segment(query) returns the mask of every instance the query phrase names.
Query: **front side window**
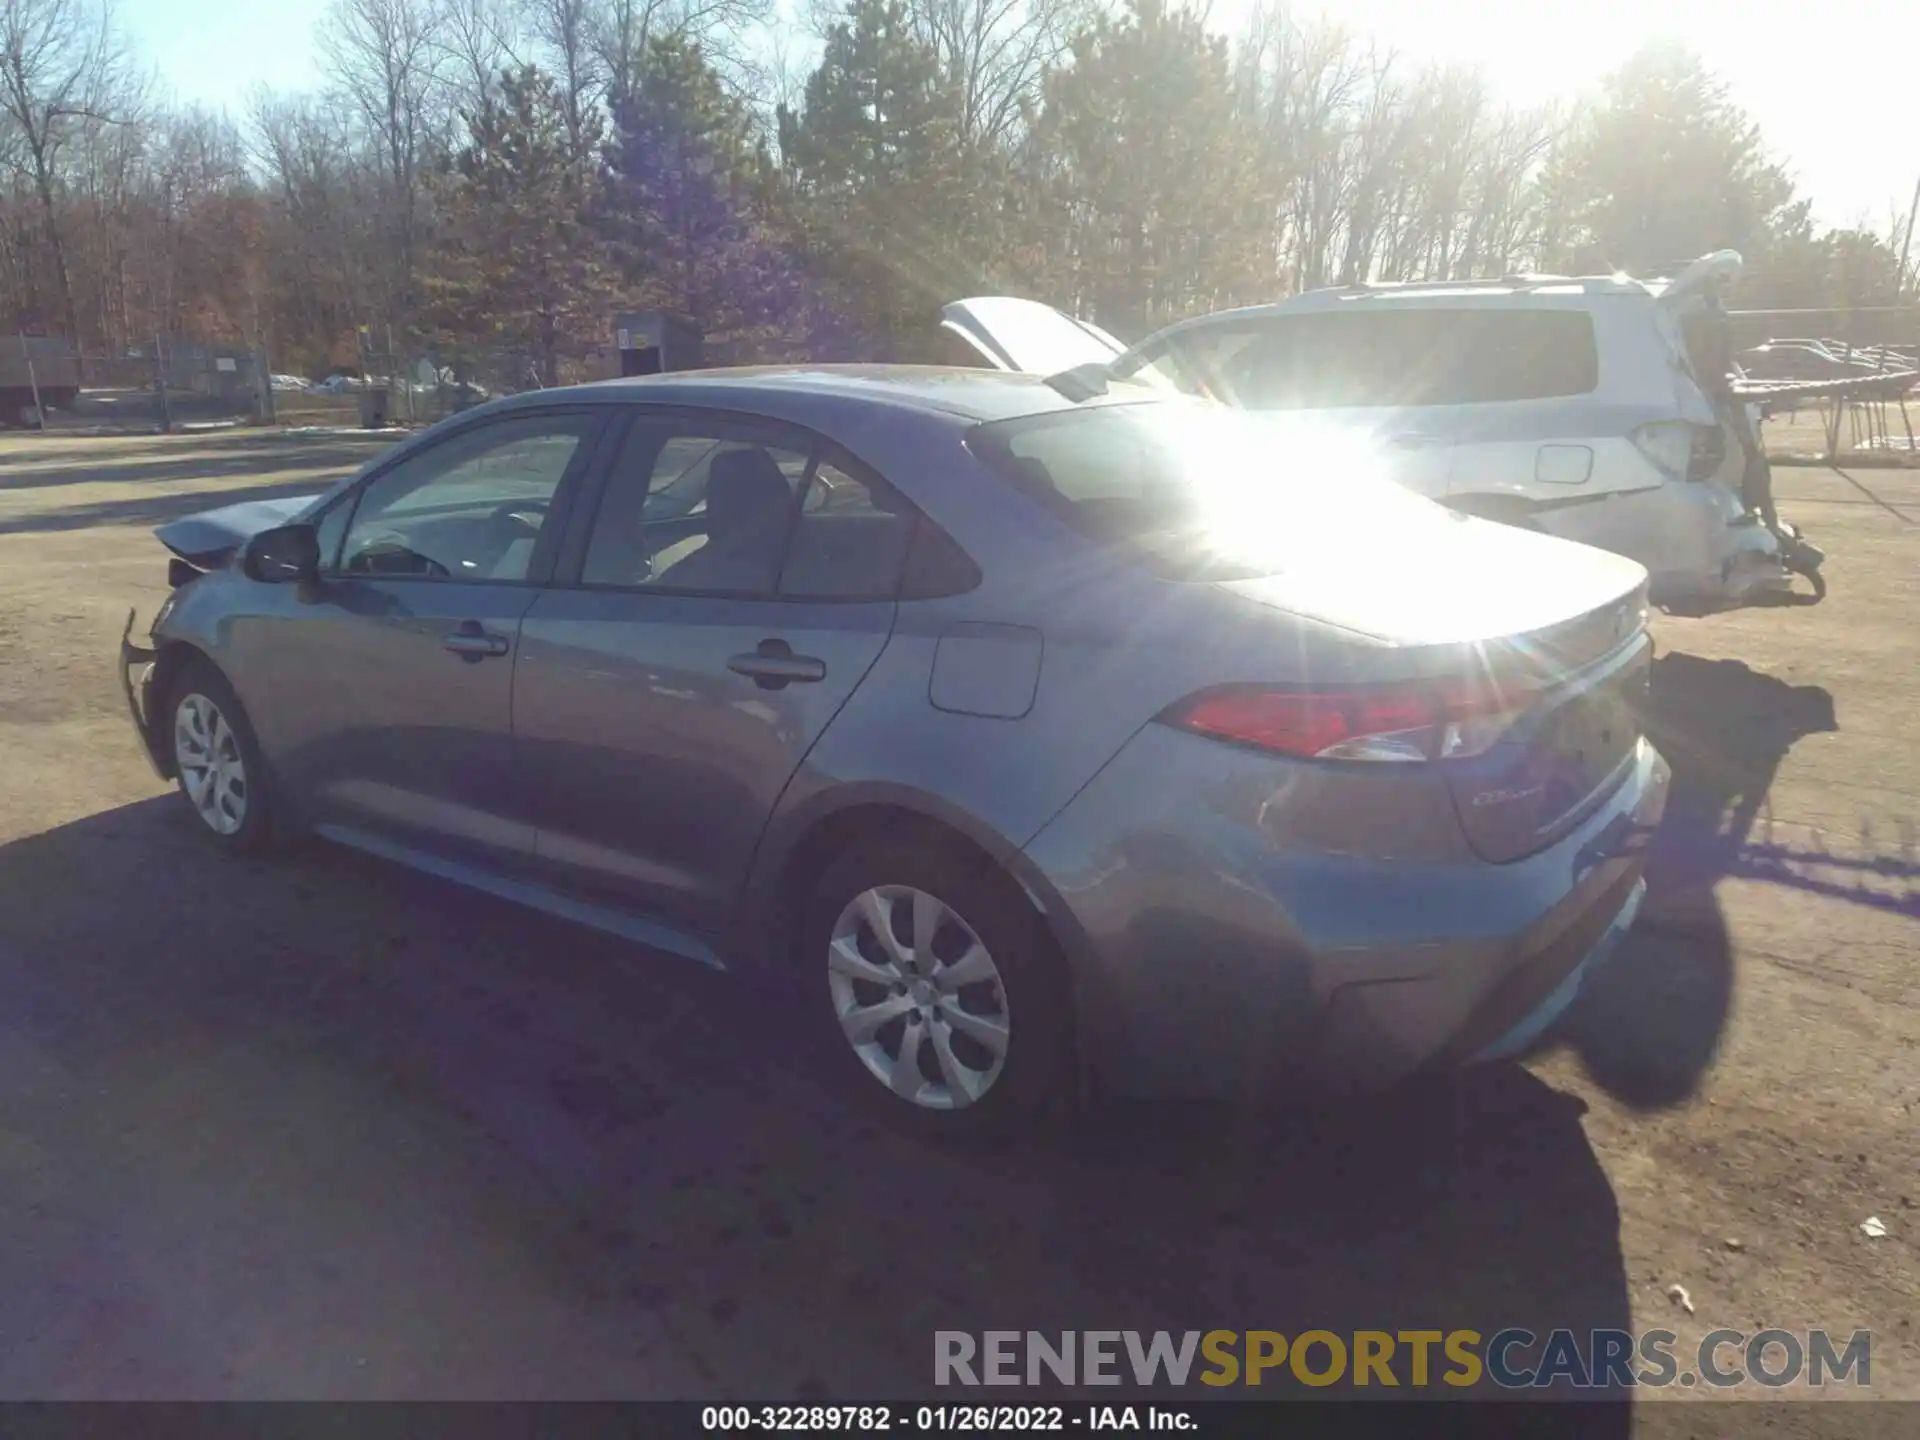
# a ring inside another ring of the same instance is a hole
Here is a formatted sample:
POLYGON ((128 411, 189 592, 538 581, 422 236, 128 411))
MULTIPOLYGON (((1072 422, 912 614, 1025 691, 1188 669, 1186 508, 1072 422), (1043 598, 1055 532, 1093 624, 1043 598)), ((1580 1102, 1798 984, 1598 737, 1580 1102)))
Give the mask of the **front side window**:
POLYGON ((590 415, 530 415, 469 429, 403 460, 371 482, 361 493, 340 551, 339 572, 349 576, 509 582, 524 582, 559 486, 600 422, 590 415))
POLYGON ((335 567, 355 507, 353 497, 347 496, 334 503, 320 518, 316 527, 321 568, 330 570, 335 567))

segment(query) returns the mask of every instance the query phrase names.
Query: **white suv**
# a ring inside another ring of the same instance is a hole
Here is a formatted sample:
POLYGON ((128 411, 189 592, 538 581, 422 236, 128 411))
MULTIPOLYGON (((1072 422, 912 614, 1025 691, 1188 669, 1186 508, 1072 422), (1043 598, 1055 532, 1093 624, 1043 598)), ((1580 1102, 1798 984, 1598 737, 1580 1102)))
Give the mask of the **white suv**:
MULTIPOLYGON (((1402 484, 1461 511, 1542 530, 1626 555, 1646 566, 1659 604, 1735 603, 1782 579, 1775 537, 1741 499, 1744 448, 1729 426, 1748 419, 1736 410, 1725 423, 1690 366, 1683 330, 1689 314, 1738 271, 1739 256, 1720 251, 1664 285, 1621 277, 1531 277, 1456 283, 1354 286, 1310 292, 1284 302, 1217 313, 1171 325, 1130 350, 1101 330, 1032 301, 987 296, 946 306, 944 322, 995 364, 1101 388, 1109 379, 1168 386, 1253 410, 1285 413, 1301 434, 1314 427, 1365 439, 1370 457, 1402 484)), ((1327 451, 1303 443, 1302 464, 1327 451)))

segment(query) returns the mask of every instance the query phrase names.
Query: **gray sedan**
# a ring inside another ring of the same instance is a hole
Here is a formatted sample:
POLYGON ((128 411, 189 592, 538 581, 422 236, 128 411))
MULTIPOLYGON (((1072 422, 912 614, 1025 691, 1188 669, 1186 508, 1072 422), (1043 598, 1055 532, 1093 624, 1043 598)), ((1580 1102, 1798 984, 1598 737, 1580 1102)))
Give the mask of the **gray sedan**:
POLYGON ((1593 549, 1456 515, 1368 474, 1290 480, 1291 454, 1256 417, 1120 384, 1098 395, 1020 375, 930 367, 699 372, 523 395, 467 412, 397 447, 322 497, 213 511, 163 528, 175 583, 145 645, 122 643, 130 705, 152 760, 214 843, 241 852, 305 831, 783 988, 855 1095, 935 1132, 1014 1126, 1093 1091, 1259 1099, 1382 1084, 1426 1067, 1518 1052, 1539 1038, 1632 922, 1668 772, 1639 729, 1649 654, 1641 567, 1593 549))

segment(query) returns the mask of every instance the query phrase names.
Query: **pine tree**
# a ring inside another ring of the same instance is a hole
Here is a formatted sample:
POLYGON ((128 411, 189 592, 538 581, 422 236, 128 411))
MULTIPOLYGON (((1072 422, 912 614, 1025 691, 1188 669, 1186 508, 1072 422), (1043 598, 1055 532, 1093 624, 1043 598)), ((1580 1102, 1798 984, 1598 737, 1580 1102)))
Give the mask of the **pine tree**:
POLYGON ((637 71, 614 104, 614 136, 607 147, 608 181, 603 217, 629 298, 637 306, 660 306, 686 315, 704 330, 715 353, 759 357, 789 349, 788 334, 797 325, 800 280, 780 236, 777 209, 779 176, 747 108, 730 93, 695 41, 676 34, 653 38, 637 71))
POLYGON ((572 138, 561 97, 552 79, 532 66, 502 74, 498 95, 489 95, 466 120, 467 140, 437 184, 443 238, 429 285, 430 315, 455 351, 512 355, 511 377, 518 380, 529 365, 544 385, 559 384, 562 362, 580 353, 585 338, 599 333, 605 325, 603 245, 591 218, 598 189, 599 122, 588 112, 578 142, 572 138))
POLYGON ((809 273, 819 288, 813 342, 822 352, 885 359, 921 358, 931 351, 940 304, 977 289, 990 248, 991 170, 962 137, 960 99, 929 48, 915 37, 901 0, 852 0, 843 19, 829 29, 821 64, 808 80, 801 110, 779 112, 780 147, 804 222, 809 273))
POLYGON ((1065 297, 1123 336, 1132 339, 1183 315, 1205 312, 1262 290, 1263 214, 1272 214, 1253 164, 1252 138, 1238 121, 1226 43, 1208 33, 1198 12, 1169 8, 1163 0, 1130 0, 1122 17, 1100 16, 1071 43, 1072 63, 1048 74, 1032 144, 1049 193, 1025 200, 1050 241, 1049 271, 1068 282, 1065 297))
POLYGON ((1545 182, 1550 201, 1549 260, 1576 270, 1665 268, 1726 246, 1754 253, 1765 246, 1776 225, 1791 218, 1792 185, 1784 173, 1768 159, 1756 128, 1693 54, 1669 45, 1654 45, 1638 54, 1607 82, 1597 102, 1586 109, 1551 162, 1545 182))

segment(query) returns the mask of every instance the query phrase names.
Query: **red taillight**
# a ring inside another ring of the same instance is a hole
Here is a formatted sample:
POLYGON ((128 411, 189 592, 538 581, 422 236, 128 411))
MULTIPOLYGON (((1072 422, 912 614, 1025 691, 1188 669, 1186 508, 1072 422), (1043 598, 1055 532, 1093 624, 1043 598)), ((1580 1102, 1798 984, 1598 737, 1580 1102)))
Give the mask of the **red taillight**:
POLYGON ((1162 718, 1181 729, 1303 758, 1405 761, 1463 757, 1484 752, 1536 696, 1490 685, 1433 683, 1414 686, 1312 692, 1237 685, 1204 691, 1175 706, 1162 718))

